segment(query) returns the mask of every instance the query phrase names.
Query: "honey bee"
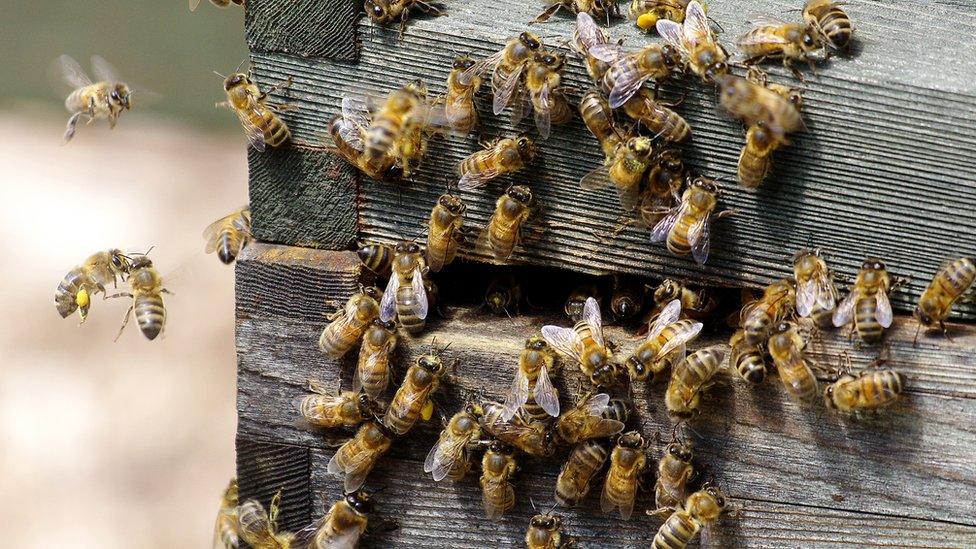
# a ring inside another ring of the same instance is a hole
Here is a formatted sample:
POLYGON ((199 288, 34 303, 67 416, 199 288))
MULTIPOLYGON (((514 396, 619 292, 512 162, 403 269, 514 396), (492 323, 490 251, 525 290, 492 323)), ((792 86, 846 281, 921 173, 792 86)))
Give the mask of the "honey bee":
POLYGON ((427 134, 429 128, 440 124, 440 115, 431 108, 427 101, 427 87, 419 78, 402 88, 391 93, 373 115, 371 122, 364 135, 363 162, 373 166, 384 166, 391 155, 396 159, 404 177, 409 178, 419 165, 426 152, 427 134))
POLYGON ((685 355, 686 345, 697 337, 703 327, 701 322, 690 320, 679 320, 681 309, 681 301, 676 299, 663 308, 649 331, 645 340, 636 347, 626 362, 627 367, 632 380, 645 381, 651 373, 656 374, 672 364, 682 361, 685 355))
POLYGON ((528 91, 533 107, 536 125, 542 139, 548 139, 551 132, 551 126, 563 124, 571 120, 573 112, 561 90, 562 74, 565 62, 565 56, 548 52, 537 52, 527 64, 525 72, 525 85, 528 91))
MULTIPOLYGON (((220 7, 226 7, 233 3, 240 6, 244 6, 244 0, 210 0, 213 5, 220 7)), ((200 4, 200 0, 189 0, 189 7, 190 11, 195 11, 200 4)))
POLYGON ((834 312, 832 320, 835 327, 841 327, 852 322, 861 340, 866 343, 872 343, 881 339, 884 329, 890 327, 893 320, 893 314, 888 295, 893 288, 890 276, 881 260, 874 258, 867 258, 860 268, 853 287, 843 301, 839 304, 834 312))
POLYGON ((889 405, 896 401, 902 392, 904 384, 902 375, 896 371, 889 369, 864 370, 856 376, 846 372, 838 379, 825 387, 824 396, 826 406, 830 409, 845 413, 854 413, 878 409, 889 405))
POLYGON ((606 392, 593 395, 586 395, 579 401, 575 407, 563 413, 558 419, 555 426, 555 432, 563 443, 574 445, 589 439, 609 437, 622 431, 629 413, 625 402, 618 399, 611 401, 610 397, 606 392))
POLYGON ((738 329, 732 335, 729 342, 731 348, 730 361, 742 379, 753 384, 761 384, 766 377, 767 369, 764 350, 761 346, 748 344, 745 339, 746 337, 744 329, 738 329))
POLYGON ((692 447, 687 443, 678 441, 676 437, 667 446, 663 455, 658 462, 658 472, 655 487, 655 504, 658 509, 654 512, 666 520, 677 507, 683 502, 687 496, 688 483, 694 472, 692 447))
POLYGON ((681 417, 688 417, 698 408, 701 393, 705 386, 724 365, 726 348, 720 344, 695 351, 674 367, 665 395, 665 403, 670 414, 681 417))
POLYGON ((245 206, 215 221, 204 230, 203 237, 207 242, 205 250, 207 254, 217 251, 220 261, 225 264, 232 264, 242 248, 251 239, 251 215, 250 208, 245 206))
POLYGON ((493 314, 511 316, 512 312, 517 312, 522 300, 522 285, 516 280, 514 276, 507 275, 494 277, 486 290, 485 299, 485 304, 493 314))
POLYGON ((521 169, 534 159, 536 151, 534 142, 528 136, 520 136, 516 138, 503 138, 495 141, 482 150, 474 153, 463 160, 458 164, 457 171, 460 176, 458 188, 462 190, 471 190, 482 187, 491 180, 508 173, 512 173, 521 169))
POLYGON ((259 152, 263 152, 267 146, 278 147, 290 139, 290 132, 286 124, 279 118, 278 113, 294 107, 286 104, 278 105, 268 102, 268 96, 277 90, 289 87, 292 83, 291 79, 275 84, 262 93, 250 74, 236 72, 225 78, 223 86, 228 100, 216 103, 217 107, 229 108, 235 112, 243 128, 250 145, 259 152))
MULTIPOLYGON (((472 81, 475 75, 483 74, 487 69, 492 68, 493 113, 497 116, 506 108, 517 91, 521 92, 522 73, 526 64, 536 53, 545 49, 542 40, 536 35, 529 32, 523 32, 516 37, 508 41, 503 49, 476 63, 460 75, 460 82, 465 83, 472 81)), ((522 96, 516 97, 512 119, 514 125, 520 120, 523 113, 522 96)))
POLYGON ((490 219, 486 228, 483 241, 486 241, 495 259, 499 261, 507 261, 520 241, 524 223, 532 213, 533 195, 528 187, 521 185, 515 185, 508 188, 505 193, 497 199, 495 210, 490 219))
POLYGON ((370 494, 363 490, 359 490, 344 494, 343 498, 333 504, 322 519, 318 522, 314 536, 308 549, 353 548, 357 546, 360 538, 367 528, 369 515, 374 511, 374 503, 370 494))
POLYGON ((854 30, 852 23, 848 15, 840 6, 844 3, 831 0, 808 0, 803 9, 803 17, 807 24, 814 28, 825 45, 835 50, 843 50, 849 47, 854 30))
POLYGON ((238 519, 238 484, 236 478, 232 478, 222 496, 219 511, 215 522, 213 547, 222 546, 226 549, 236 549, 240 542, 240 527, 238 519))
POLYGON ((666 19, 659 19, 655 24, 657 30, 666 43, 677 49, 680 53, 685 67, 708 83, 714 82, 717 77, 728 73, 728 52, 716 39, 711 29, 709 20, 701 3, 697 0, 692 0, 685 8, 684 21, 680 23, 666 19))
POLYGON ((610 44, 610 37, 603 29, 599 27, 591 16, 586 13, 578 13, 576 26, 574 32, 573 48, 585 59, 587 70, 595 84, 599 85, 604 75, 609 68, 610 63, 590 55, 589 50, 595 46, 604 47, 610 44))
POLYGON ((742 311, 742 327, 744 331, 744 342, 749 345, 756 346, 764 344, 768 338, 770 331, 784 319, 793 313, 796 294, 796 285, 794 280, 790 278, 785 278, 767 286, 761 298, 745 306, 742 311))
POLYGON ((63 141, 69 142, 75 134, 77 124, 82 116, 86 116, 88 125, 99 119, 107 119, 111 128, 114 128, 123 111, 131 109, 131 98, 133 91, 128 85, 118 80, 115 70, 109 63, 99 56, 92 56, 92 66, 97 82, 93 82, 76 61, 69 56, 63 55, 59 57, 60 68, 64 81, 74 89, 65 100, 65 106, 70 115, 63 141))
POLYGON ((642 194, 638 210, 640 223, 648 227, 653 227, 672 209, 676 200, 680 200, 680 193, 686 177, 686 170, 680 154, 675 148, 665 148, 656 154, 647 175, 647 184, 642 194))
POLYGON ((55 294, 56 309, 62 318, 66 318, 77 310, 83 324, 87 318, 92 297, 99 292, 106 293, 105 286, 111 283, 116 286, 119 277, 124 278, 131 268, 131 260, 118 249, 113 249, 99 252, 88 257, 83 264, 72 269, 59 284, 55 294))
POLYGON ((772 167, 772 154, 780 144, 762 121, 748 128, 746 135, 746 143, 740 154, 737 166, 737 176, 740 183, 745 187, 751 189, 757 188, 767 176, 772 167))
POLYGON ((731 214, 733 210, 726 210, 717 214, 713 214, 719 194, 719 190, 714 180, 700 176, 691 180, 681 199, 680 206, 675 208, 657 223, 652 231, 651 241, 655 243, 666 242, 668 250, 679 256, 691 253, 700 266, 705 263, 709 254, 712 220, 731 214))
POLYGON ((483 506, 487 517, 492 520, 497 520, 515 505, 515 496, 514 487, 511 481, 518 468, 514 455, 514 448, 500 441, 496 440, 491 442, 482 459, 482 473, 480 479, 483 506))
POLYGON ((555 497, 558 504, 567 507, 574 507, 587 496, 590 489, 590 484, 595 475, 602 469, 609 455, 609 450, 606 440, 589 439, 581 442, 574 447, 562 468, 557 479, 555 489, 555 497))
POLYGON ((240 537, 248 544, 255 549, 289 549, 296 535, 288 532, 279 532, 277 528, 277 518, 280 510, 281 492, 279 491, 271 501, 267 512, 257 500, 248 500, 238 507, 237 512, 240 529, 240 537))
POLYGON ((427 264, 432 272, 438 272, 454 260, 459 245, 463 239, 462 230, 463 217, 466 207, 459 197, 448 194, 440 195, 437 203, 431 213, 428 223, 428 232, 426 252, 427 264))
POLYGON ((570 11, 575 14, 586 14, 594 18, 605 19, 609 22, 611 16, 619 17, 619 9, 616 0, 544 0, 547 5, 546 9, 536 17, 533 23, 545 22, 561 9, 565 9, 570 11))
POLYGON ((579 106, 579 111, 582 119, 589 130, 599 142, 606 158, 612 156, 617 146, 623 139, 615 124, 612 111, 601 93, 596 90, 591 90, 582 97, 579 106))
POLYGON ((837 291, 832 278, 832 274, 818 250, 801 250, 794 257, 794 275, 796 282, 796 312, 801 318, 812 317, 819 326, 830 326, 830 320, 838 300, 837 291))
POLYGON ((474 98, 481 86, 483 80, 477 75, 471 75, 467 80, 461 77, 465 72, 475 66, 475 61, 466 56, 460 56, 455 59, 447 81, 445 101, 445 116, 447 125, 455 131, 464 135, 468 134, 478 126, 479 120, 474 98))
POLYGON ((527 549, 559 549, 565 547, 564 541, 561 531, 562 522, 560 517, 548 513, 546 514, 537 514, 530 521, 530 525, 526 533, 525 540, 527 549))
POLYGON ((339 448, 328 463, 327 470, 331 475, 344 475, 344 492, 349 493, 359 490, 379 459, 388 452, 391 446, 395 433, 379 421, 370 420, 360 426, 356 434, 339 448))
POLYGON ((547 457, 553 454, 553 435, 545 423, 537 421, 528 422, 521 415, 517 415, 510 420, 505 421, 502 417, 506 409, 502 404, 494 403, 488 403, 483 406, 484 413, 480 419, 482 430, 489 435, 507 444, 515 447, 529 455, 537 457, 547 457))
POLYGON ((813 62, 812 53, 824 47, 814 27, 805 24, 775 23, 773 24, 763 24, 749 31, 738 40, 737 45, 744 55, 748 64, 759 62, 768 58, 773 59, 782 59, 784 66, 792 71, 797 78, 803 80, 802 75, 793 64, 797 61, 806 61, 812 68, 813 62))
POLYGON ((976 259, 967 257, 947 261, 936 274, 920 298, 914 313, 921 326, 931 329, 937 323, 942 332, 946 334, 945 320, 949 315, 954 303, 966 294, 976 281, 976 259))
POLYGON ((639 197, 640 184, 651 163, 654 152, 653 142, 650 138, 641 136, 631 138, 617 146, 612 157, 608 157, 604 164, 585 175, 580 182, 582 189, 591 190, 599 189, 612 182, 616 190, 621 206, 626 211, 632 211, 636 209, 639 197))
POLYGON ((461 480, 467 473, 470 468, 470 449, 476 445, 481 435, 480 418, 484 410, 479 406, 472 405, 454 415, 442 431, 437 442, 431 449, 424 462, 424 473, 432 473, 434 480, 438 482, 446 478, 455 481, 461 480))
POLYGON ((564 304, 564 312, 572 321, 577 322, 582 319, 585 305, 588 298, 593 297, 597 302, 598 307, 602 300, 602 293, 599 287, 593 284, 585 284, 576 287, 571 291, 564 304))
POLYGON ((428 297, 424 282, 427 270, 421 249, 415 242, 402 242, 395 247, 392 268, 392 273, 380 303, 379 318, 384 321, 390 321, 396 318, 401 326, 413 335, 423 330, 428 312, 428 297))
POLYGON ((631 0, 629 10, 629 18, 634 20, 639 28, 647 32, 656 29, 657 20, 665 19, 680 23, 684 21, 686 9, 690 0, 631 0))
POLYGON ((371 124, 371 117, 368 106, 361 100, 345 96, 342 100, 342 112, 331 119, 328 125, 328 131, 334 145, 331 149, 339 156, 371 178, 378 180, 392 180, 402 175, 402 169, 396 165, 397 159, 393 152, 377 158, 369 159, 364 153, 366 132, 371 124))
POLYGON ((610 464, 601 496, 601 508, 603 512, 607 513, 619 508, 619 513, 622 519, 627 520, 631 517, 639 480, 646 466, 645 441, 638 431, 631 431, 619 436, 610 457, 610 464))
POLYGON ((692 494, 682 503, 659 529, 652 542, 652 549, 683 549, 701 532, 711 526, 726 509, 727 502, 723 493, 716 487, 709 487, 692 494))
POLYGON ((651 44, 640 50, 623 55, 616 43, 590 47, 589 55, 610 64, 600 83, 602 92, 607 95, 610 107, 615 109, 624 105, 649 79, 659 83, 668 78, 676 68, 680 67, 681 62, 678 50, 671 45, 651 44))
POLYGON ((804 128, 803 121, 795 101, 763 85, 752 82, 745 78, 732 75, 723 75, 716 80, 720 87, 720 105, 750 128, 760 126, 771 135, 771 140, 783 144, 788 143, 787 135, 804 128))
POLYGON ((415 364, 408 369, 402 385, 397 391, 385 414, 383 422, 391 431, 398 435, 402 435, 408 432, 414 426, 418 419, 422 418, 426 421, 430 418, 433 410, 433 404, 430 400, 430 395, 436 391, 446 370, 442 360, 433 351, 418 358, 415 364))
POLYGON ((125 292, 119 293, 112 297, 133 297, 133 303, 125 314, 124 320, 115 340, 121 336, 133 312, 136 318, 141 333, 149 340, 154 340, 164 329, 166 317, 166 312, 162 295, 170 293, 163 285, 163 278, 154 267, 148 256, 142 255, 132 260, 127 281, 132 293, 125 292))
POLYGON ((385 244, 365 243, 358 247, 357 254, 360 259, 367 268, 374 273, 383 278, 389 278, 394 256, 394 247, 385 244))
POLYGON ((811 367, 812 362, 803 351, 805 342, 793 322, 782 322, 776 328, 774 332, 770 337, 767 344, 768 351, 778 371, 781 380, 790 394, 801 401, 808 402, 814 399, 819 391, 818 382, 811 367))
POLYGON ((681 303, 681 313, 684 317, 699 319, 707 317, 719 304, 707 289, 692 290, 684 284, 673 279, 665 279, 654 291, 655 310, 659 311, 673 300, 678 299, 681 303))
POLYGON ((628 321, 637 317, 643 308, 644 292, 642 286, 635 280, 618 275, 614 275, 610 299, 610 308, 613 315, 618 321, 628 321))
POLYGON ((327 388, 315 381, 309 380, 309 388, 314 394, 307 395, 300 401, 300 410, 303 417, 309 424, 319 427, 330 428, 350 428, 358 426, 371 416, 375 406, 369 396, 364 393, 345 391, 335 394, 327 388))
POLYGON ((431 3, 421 0, 365 0, 364 7, 365 11, 369 16, 373 23, 382 26, 388 25, 399 18, 400 22, 399 29, 399 37, 403 36, 411 8, 415 8, 430 16, 439 16, 446 15, 431 3))
POLYGON ((380 305, 381 293, 379 289, 374 287, 361 287, 358 293, 351 296, 343 308, 338 310, 329 317, 331 322, 323 331, 319 340, 319 348, 331 358, 337 359, 342 357, 360 341, 365 331, 380 313, 380 305))
POLYGON ((353 381, 353 390, 357 392, 361 389, 372 399, 378 399, 385 391, 390 381, 390 358, 397 344, 396 325, 391 321, 386 321, 376 318, 364 332, 357 365, 357 371, 353 381))
POLYGON ((505 411, 502 416, 505 421, 511 420, 522 407, 526 406, 530 399, 548 415, 554 417, 558 417, 560 412, 558 397, 558 392, 553 385, 549 375, 555 365, 555 355, 547 343, 542 337, 535 335, 525 340, 525 346, 520 356, 515 378, 504 403, 505 411))
POLYGON ((597 300, 589 296, 585 303, 581 320, 572 328, 547 325, 542 327, 541 332, 548 344, 560 354, 576 361, 585 375, 596 385, 609 385, 613 383, 616 372, 612 359, 612 354, 604 341, 600 309, 597 300))
POLYGON ((623 105, 623 110, 629 117, 643 125, 657 136, 667 141, 678 142, 686 140, 692 133, 691 127, 684 118, 674 111, 667 105, 654 99, 653 92, 641 87, 623 105))

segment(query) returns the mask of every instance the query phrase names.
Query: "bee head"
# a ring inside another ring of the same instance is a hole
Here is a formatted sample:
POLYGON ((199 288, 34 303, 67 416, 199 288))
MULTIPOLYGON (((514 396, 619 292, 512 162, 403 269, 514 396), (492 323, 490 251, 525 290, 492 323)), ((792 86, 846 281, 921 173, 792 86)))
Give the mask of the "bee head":
POLYGON ((862 264, 861 268, 865 270, 869 270, 880 271, 886 270, 886 266, 880 259, 874 258, 868 258, 862 264))
POLYGON ((432 373, 436 374, 442 372, 444 369, 443 361, 438 356, 431 354, 420 357, 417 362, 420 367, 432 373))
POLYGON ((695 178, 694 178, 690 185, 691 187, 703 190, 715 194, 718 190, 717 186, 713 180, 700 176, 695 178))
POLYGON ((801 39, 800 39, 803 49, 808 51, 820 47, 819 41, 811 28, 807 27, 803 31, 801 39))
POLYGON ((224 82, 224 87, 225 91, 230 91, 230 90, 239 86, 244 85, 250 84, 250 80, 246 74, 242 73, 234 73, 227 77, 224 82))
POLYGON ((825 404, 828 409, 836 409, 836 405, 833 400, 834 388, 834 384, 830 382, 826 387, 824 391, 824 398, 825 404))
POLYGON ((508 188, 507 194, 509 197, 523 205, 527 205, 531 203, 533 198, 531 191, 528 187, 521 185, 516 185, 508 188))
POLYGON ((690 463, 692 459, 692 451, 687 445, 676 443, 670 443, 667 448, 667 453, 682 462, 686 463, 690 463))
POLYGON ((667 67, 673 68, 681 65, 681 58, 680 53, 677 48, 669 44, 662 46, 661 51, 662 60, 667 67))
POLYGON ((565 61, 565 56, 549 52, 537 52, 535 56, 535 60, 553 71, 558 71, 562 69, 565 61))
POLYGON ((516 139, 516 146, 521 157, 530 159, 534 156, 535 152, 534 142, 527 136, 522 135, 516 139))
POLYGON ((457 57, 454 61, 452 67, 457 70, 466 70, 471 68, 475 65, 475 61, 466 55, 457 57))
POLYGON ((473 403, 466 405, 465 410, 466 413, 474 417, 479 419, 483 416, 485 412, 483 407, 478 404, 473 403))
POLYGON ((530 32, 524 32, 519 35, 519 40, 524 46, 530 50, 535 51, 541 49, 542 43, 538 36, 530 32))
POLYGON ((531 520, 531 524, 533 527, 545 530, 553 530, 559 527, 560 521, 559 517, 551 515, 536 515, 531 520))
POLYGON ((643 363, 634 356, 630 356, 627 361, 628 368, 632 371, 635 376, 639 377, 643 377, 647 370, 643 363))
POLYGON ((617 442, 618 446, 626 448, 635 449, 640 448, 644 446, 644 439, 637 431, 632 431, 620 436, 617 442))
POLYGON ((525 348, 530 350, 541 351, 548 347, 548 343, 542 338, 536 335, 531 337, 526 340, 525 344, 525 348))
POLYGON ((347 504, 360 514, 370 514, 374 509, 374 503, 369 494, 363 490, 357 490, 359 491, 349 493, 345 495, 345 500, 347 504))
POLYGON ((721 510, 725 508, 727 502, 724 494, 719 488, 712 486, 705 489, 706 493, 713 497, 716 505, 721 510))
POLYGON ((124 273, 128 272, 131 268, 131 260, 118 249, 109 250, 112 269, 117 272, 124 273))
POLYGON ((130 109, 131 105, 130 101, 131 91, 128 86, 122 83, 117 83, 110 94, 110 98, 113 103, 121 106, 126 109, 130 109))
POLYGON ((389 19, 390 15, 387 7, 384 2, 377 0, 366 0, 365 5, 365 11, 374 22, 381 24, 385 24, 389 19))
POLYGON ((463 214, 466 208, 465 204, 461 200, 460 198, 449 194, 444 194, 439 198, 438 203, 454 215, 459 216, 463 214))

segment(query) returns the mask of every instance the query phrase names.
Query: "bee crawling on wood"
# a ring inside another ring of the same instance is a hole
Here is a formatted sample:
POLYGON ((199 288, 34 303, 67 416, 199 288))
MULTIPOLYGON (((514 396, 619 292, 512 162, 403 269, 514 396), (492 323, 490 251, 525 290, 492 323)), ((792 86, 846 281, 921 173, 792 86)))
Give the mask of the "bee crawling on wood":
MULTIPOLYGON (((945 325, 945 320, 949 315, 954 304, 958 301, 965 299, 972 300, 974 296, 972 291, 976 277, 976 258, 967 257, 945 261, 919 299, 914 315, 919 322, 919 331, 923 326, 927 329, 938 327, 948 338, 948 332, 945 325)), ((917 345, 918 330, 915 339, 917 345)))
POLYGON ((867 258, 861 266, 850 292, 838 306, 834 312, 832 320, 835 327, 841 327, 853 322, 852 332, 856 332, 864 343, 875 343, 882 338, 884 330, 891 326, 893 319, 893 312, 889 298, 889 294, 906 281, 899 279, 893 282, 883 261, 875 258, 867 258))
POLYGON ((700 176, 691 180, 681 198, 680 205, 669 212, 652 230, 651 241, 655 243, 665 242, 669 251, 676 255, 686 255, 691 253, 697 263, 702 266, 707 260, 710 248, 711 228, 712 221, 732 214, 734 210, 725 210, 714 214, 720 191, 714 180, 700 176))
POLYGON ((652 542, 652 549, 683 549, 697 536, 701 533, 703 540, 702 546, 709 545, 705 540, 711 527, 722 514, 732 510, 723 492, 716 487, 707 487, 692 494, 675 509, 673 513, 659 529, 652 542))
POLYGON ((796 78, 803 81, 803 76, 795 66, 795 62, 804 61, 813 69, 814 65, 813 53, 824 48, 820 34, 811 25, 776 22, 760 24, 738 39, 737 45, 745 56, 747 65, 761 62, 767 59, 782 59, 783 64, 786 68, 790 69, 796 78))
POLYGON ((656 20, 656 29, 666 43, 680 51, 683 64, 687 70, 698 76, 706 83, 713 83, 717 77, 728 74, 728 54, 725 48, 715 37, 704 7, 699 0, 691 0, 685 9, 684 20, 680 23, 666 19, 656 20))
POLYGON ((263 152, 267 146, 278 147, 290 139, 290 130, 277 114, 297 107, 287 104, 276 105, 268 101, 268 96, 276 90, 289 87, 293 83, 291 79, 275 84, 265 91, 261 92, 249 69, 247 73, 236 72, 226 77, 223 84, 227 97, 226 101, 216 103, 217 107, 229 108, 237 115, 250 144, 256 151, 263 152))
POLYGON ((827 55, 830 56, 831 50, 844 50, 850 47, 854 29, 850 18, 841 6, 845 3, 832 0, 807 0, 802 12, 804 20, 818 33, 823 43, 828 49, 827 55))
POLYGON ((411 9, 415 8, 429 15, 436 16, 448 15, 438 8, 436 4, 422 0, 365 0, 364 7, 366 13, 375 24, 382 26, 387 26, 399 17, 399 38, 403 36, 411 9))
POLYGON ((823 394, 827 408, 845 414, 857 414, 868 411, 874 411, 892 404, 897 401, 904 389, 904 377, 896 370, 879 367, 888 360, 882 357, 875 361, 866 369, 856 374, 852 373, 850 357, 845 352, 846 368, 838 372, 838 378, 826 387, 823 394))
POLYGON ((543 0, 547 5, 546 9, 531 22, 536 23, 544 22, 563 9, 568 10, 577 15, 585 13, 595 19, 599 20, 606 19, 608 25, 611 17, 620 17, 619 6, 616 0, 543 0))
POLYGON ((569 540, 561 533, 562 523, 562 519, 557 515, 553 515, 551 510, 545 513, 534 515, 530 521, 530 525, 526 533, 525 540, 527 549, 557 549, 566 548, 570 546, 569 540))

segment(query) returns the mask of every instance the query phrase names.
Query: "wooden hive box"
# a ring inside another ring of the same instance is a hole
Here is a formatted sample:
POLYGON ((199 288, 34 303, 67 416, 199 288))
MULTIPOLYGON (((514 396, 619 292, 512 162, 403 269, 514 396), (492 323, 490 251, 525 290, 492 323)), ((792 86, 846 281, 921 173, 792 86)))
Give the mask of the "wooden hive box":
MULTIPOLYGON (((774 174, 754 193, 728 182, 722 204, 738 213, 715 224, 711 258, 704 269, 649 243, 646 229, 631 226, 609 239, 620 215, 613 190, 583 193, 577 181, 600 161, 600 149, 579 120, 555 130, 529 169, 462 196, 468 206, 466 224, 485 225, 498 194, 511 182, 528 183, 542 205, 547 231, 515 252, 513 263, 556 269, 550 275, 626 273, 657 279, 668 276, 719 286, 757 288, 790 273, 792 252, 814 244, 827 249, 834 270, 852 276, 866 255, 883 257, 894 274, 914 277, 893 301, 900 314, 887 337, 891 365, 907 377, 907 396, 896 409, 858 422, 794 404, 776 380, 753 389, 737 381, 716 392, 692 424, 697 458, 744 510, 739 518, 722 520, 714 533, 719 546, 849 546, 854 543, 889 546, 959 547, 976 545, 976 336, 971 329, 957 331, 953 340, 931 337, 912 344, 917 325, 906 313, 944 258, 976 254, 976 43, 971 39, 974 8, 964 3, 915 1, 896 4, 860 1, 847 6, 860 38, 854 56, 825 62, 805 86, 807 131, 777 155, 774 174)), ((361 18, 362 2, 347 0, 248 0, 245 28, 256 76, 263 85, 290 77, 295 83, 274 98, 300 107, 283 115, 294 136, 288 147, 250 155, 250 198, 256 242, 246 249, 237 264, 238 470, 242 500, 254 496, 266 504, 280 488, 284 493, 281 527, 298 529, 341 495, 341 483, 324 470, 341 439, 302 429, 293 399, 306 393, 307 378, 349 389, 355 356, 331 362, 317 350, 317 339, 337 301, 343 303, 365 277, 352 248, 357 240, 387 242, 424 237, 423 223, 438 195, 455 179, 454 164, 479 147, 473 137, 435 140, 416 181, 395 186, 362 177, 325 149, 325 126, 347 93, 388 92, 419 76, 440 94, 456 51, 480 57, 499 49, 541 11, 541 2, 518 0, 446 0, 447 18, 412 17, 404 39, 361 18)), ((548 508, 559 463, 524 460, 517 482, 518 504, 500 523, 484 519, 475 472, 461 484, 433 483, 421 465, 440 428, 437 423, 419 426, 396 444, 370 476, 369 486, 386 486, 377 513, 398 520, 399 530, 368 535, 365 545, 381 547, 492 547, 521 545, 534 502, 548 508)), ((446 304, 444 318, 432 319, 421 339, 401 338, 400 374, 435 335, 461 364, 438 394, 448 416, 479 395, 501 398, 510 382, 522 341, 545 323, 567 323, 552 306, 506 320, 482 314, 470 299, 446 304)), ((679 110, 695 128, 685 152, 687 163, 708 175, 733 175, 742 137, 741 126, 717 112, 714 91, 686 83, 687 98, 679 110)), ((584 546, 648 546, 660 522, 641 513, 653 505, 653 495, 640 494, 632 521, 602 515, 595 492, 577 510, 561 510, 565 532, 584 546)), ((727 0, 710 3, 710 14, 732 38, 744 32, 750 15, 786 16, 802 2, 727 0)), ((634 388, 638 427, 649 437, 671 431, 658 384, 634 388)), ((846 332, 828 334, 811 348, 815 357, 829 364, 849 345, 846 332)), ((487 85, 478 99, 488 135, 531 129, 509 127, 507 117, 490 117, 487 85)), ((534 30, 546 37, 569 37, 574 19, 562 13, 534 30)), ((610 32, 633 47, 648 42, 628 21, 616 21, 610 32)), ((558 381, 564 408, 571 404, 580 375, 565 367, 558 381)), ((579 61, 569 62, 566 81, 579 91, 590 85, 579 61)), ((863 366, 878 355, 877 346, 852 350, 855 364, 863 366)), ((625 342, 631 335, 619 328, 609 328, 610 337, 625 342)), ((702 338, 708 343, 727 340, 722 332, 702 338)), ((974 308, 960 308, 960 317, 972 318, 974 308)))

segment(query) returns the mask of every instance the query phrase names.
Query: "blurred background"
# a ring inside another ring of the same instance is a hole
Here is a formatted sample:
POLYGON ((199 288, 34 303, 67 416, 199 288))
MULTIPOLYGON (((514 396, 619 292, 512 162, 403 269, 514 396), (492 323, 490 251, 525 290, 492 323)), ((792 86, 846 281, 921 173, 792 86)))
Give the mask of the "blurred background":
POLYGON ((5 137, 0 159, 0 262, 4 307, 0 320, 0 494, 5 547, 209 547, 218 497, 234 470, 235 368, 233 329, 233 269, 203 253, 202 229, 212 221, 247 202, 245 143, 233 113, 212 106, 224 97, 219 78, 211 71, 231 72, 245 56, 242 10, 235 5, 221 10, 204 0, 192 14, 185 1, 109 0, 28 2, 1 0, 0 37, 4 45, 0 66, 5 77, 0 92, 0 131, 5 137), (153 343, 142 337, 133 321, 116 344, 112 342, 129 303, 126 299, 95 300, 87 323, 79 328, 77 316, 61 320, 53 304, 54 290, 67 272, 94 252, 114 247, 141 252, 153 245, 152 258, 175 295, 167 296, 167 332, 153 343), (101 54, 116 67, 124 81, 158 96, 147 101, 136 93, 133 107, 110 132, 105 121, 80 126, 72 143, 61 145, 67 114, 62 104, 68 90, 54 84, 53 62, 65 52, 90 71, 89 57, 101 54))

